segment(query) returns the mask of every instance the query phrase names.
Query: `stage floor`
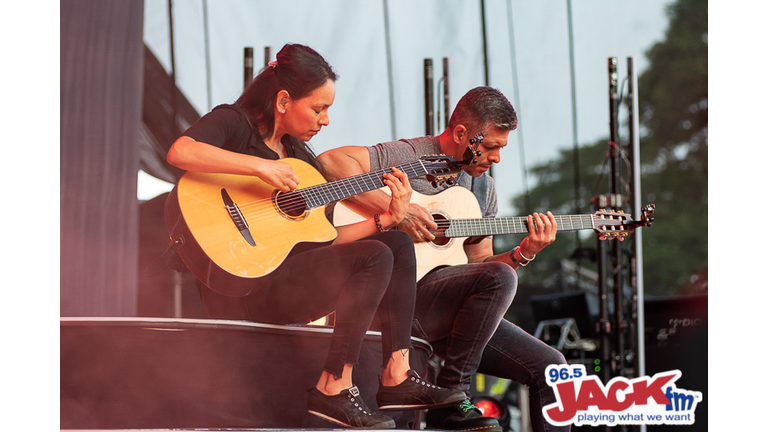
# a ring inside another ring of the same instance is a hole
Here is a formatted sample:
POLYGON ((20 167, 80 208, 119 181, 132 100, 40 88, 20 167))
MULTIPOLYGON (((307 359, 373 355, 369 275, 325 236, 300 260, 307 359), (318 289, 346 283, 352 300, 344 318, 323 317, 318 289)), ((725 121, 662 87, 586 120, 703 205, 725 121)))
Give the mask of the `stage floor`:
MULTIPOLYGON (((337 431, 349 431, 355 429, 341 428, 331 428, 301 429, 284 429, 270 428, 256 429, 228 428, 212 428, 190 429, 179 429, 173 428, 171 429, 61 429, 62 432, 166 432, 170 431, 177 432, 261 432, 265 431, 284 432, 299 432, 316 431, 320 432, 337 431)), ((379 430, 373 429, 367 429, 367 431, 376 432, 392 431, 392 429, 383 429, 379 430)), ((398 429, 401 430, 411 430, 409 429, 398 429)), ((430 431, 428 430, 421 429, 425 431, 430 431)))

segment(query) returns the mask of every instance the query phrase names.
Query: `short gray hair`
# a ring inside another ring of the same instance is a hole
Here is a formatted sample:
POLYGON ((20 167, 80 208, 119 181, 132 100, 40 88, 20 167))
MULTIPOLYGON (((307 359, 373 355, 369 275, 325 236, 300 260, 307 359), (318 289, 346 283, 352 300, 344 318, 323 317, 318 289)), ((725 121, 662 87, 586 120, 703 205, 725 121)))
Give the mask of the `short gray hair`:
POLYGON ((493 126, 502 130, 511 131, 517 128, 518 122, 516 112, 509 100, 498 90, 487 86, 481 86, 473 89, 466 93, 458 102, 452 114, 448 124, 449 128, 454 128, 459 125, 464 125, 471 134, 485 132, 488 126, 493 126))

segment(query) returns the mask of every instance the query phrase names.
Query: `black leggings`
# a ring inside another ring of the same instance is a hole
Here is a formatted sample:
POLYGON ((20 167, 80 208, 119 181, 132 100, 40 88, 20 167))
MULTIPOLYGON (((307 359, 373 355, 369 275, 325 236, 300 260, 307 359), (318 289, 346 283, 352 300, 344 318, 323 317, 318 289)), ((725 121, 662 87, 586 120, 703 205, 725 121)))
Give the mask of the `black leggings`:
POLYGON ((341 375, 344 364, 357 364, 364 335, 376 314, 382 329, 382 367, 386 367, 392 352, 411 347, 410 334, 414 310, 416 278, 414 247, 409 235, 399 231, 387 231, 353 242, 317 248, 291 256, 275 271, 254 281, 255 289, 246 297, 231 297, 222 295, 206 287, 201 287, 202 298, 209 315, 216 319, 239 319, 272 324, 307 323, 336 311, 335 323, 329 353, 323 369, 337 377, 341 375))

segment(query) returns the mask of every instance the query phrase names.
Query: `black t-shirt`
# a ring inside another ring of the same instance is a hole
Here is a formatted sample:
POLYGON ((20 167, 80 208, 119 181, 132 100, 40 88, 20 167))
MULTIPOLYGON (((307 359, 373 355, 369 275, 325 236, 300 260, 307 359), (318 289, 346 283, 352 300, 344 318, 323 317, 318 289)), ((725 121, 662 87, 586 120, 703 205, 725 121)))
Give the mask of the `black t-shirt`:
MULTIPOLYGON (((195 140, 219 147, 226 150, 273 160, 279 159, 279 155, 265 144, 261 136, 253 131, 247 119, 245 110, 241 106, 224 104, 216 107, 210 112, 206 114, 182 134, 195 140)), ((282 140, 288 156, 305 161, 317 169, 316 159, 300 148, 301 142, 295 138, 285 135, 282 140)))
MULTIPOLYGON (((246 116, 245 110, 241 106, 224 104, 216 107, 187 129, 183 134, 197 141, 216 146, 229 151, 260 157, 265 159, 276 160, 280 159, 278 154, 266 145, 260 135, 252 130, 246 116)), ((302 142, 291 136, 285 135, 281 141, 285 146, 288 157, 299 159, 308 163, 316 169, 319 169, 316 158, 302 149, 302 142)), ((326 206, 326 217, 332 222, 332 213, 336 203, 326 206)))

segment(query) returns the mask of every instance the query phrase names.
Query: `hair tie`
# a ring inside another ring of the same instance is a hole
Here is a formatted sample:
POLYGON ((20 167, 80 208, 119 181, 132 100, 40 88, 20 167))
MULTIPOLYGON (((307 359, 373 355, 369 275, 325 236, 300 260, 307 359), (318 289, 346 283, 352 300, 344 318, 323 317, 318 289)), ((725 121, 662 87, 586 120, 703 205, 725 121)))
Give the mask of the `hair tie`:
POLYGON ((272 62, 268 62, 268 66, 269 66, 273 68, 275 68, 277 65, 277 61, 270 61, 272 62))

